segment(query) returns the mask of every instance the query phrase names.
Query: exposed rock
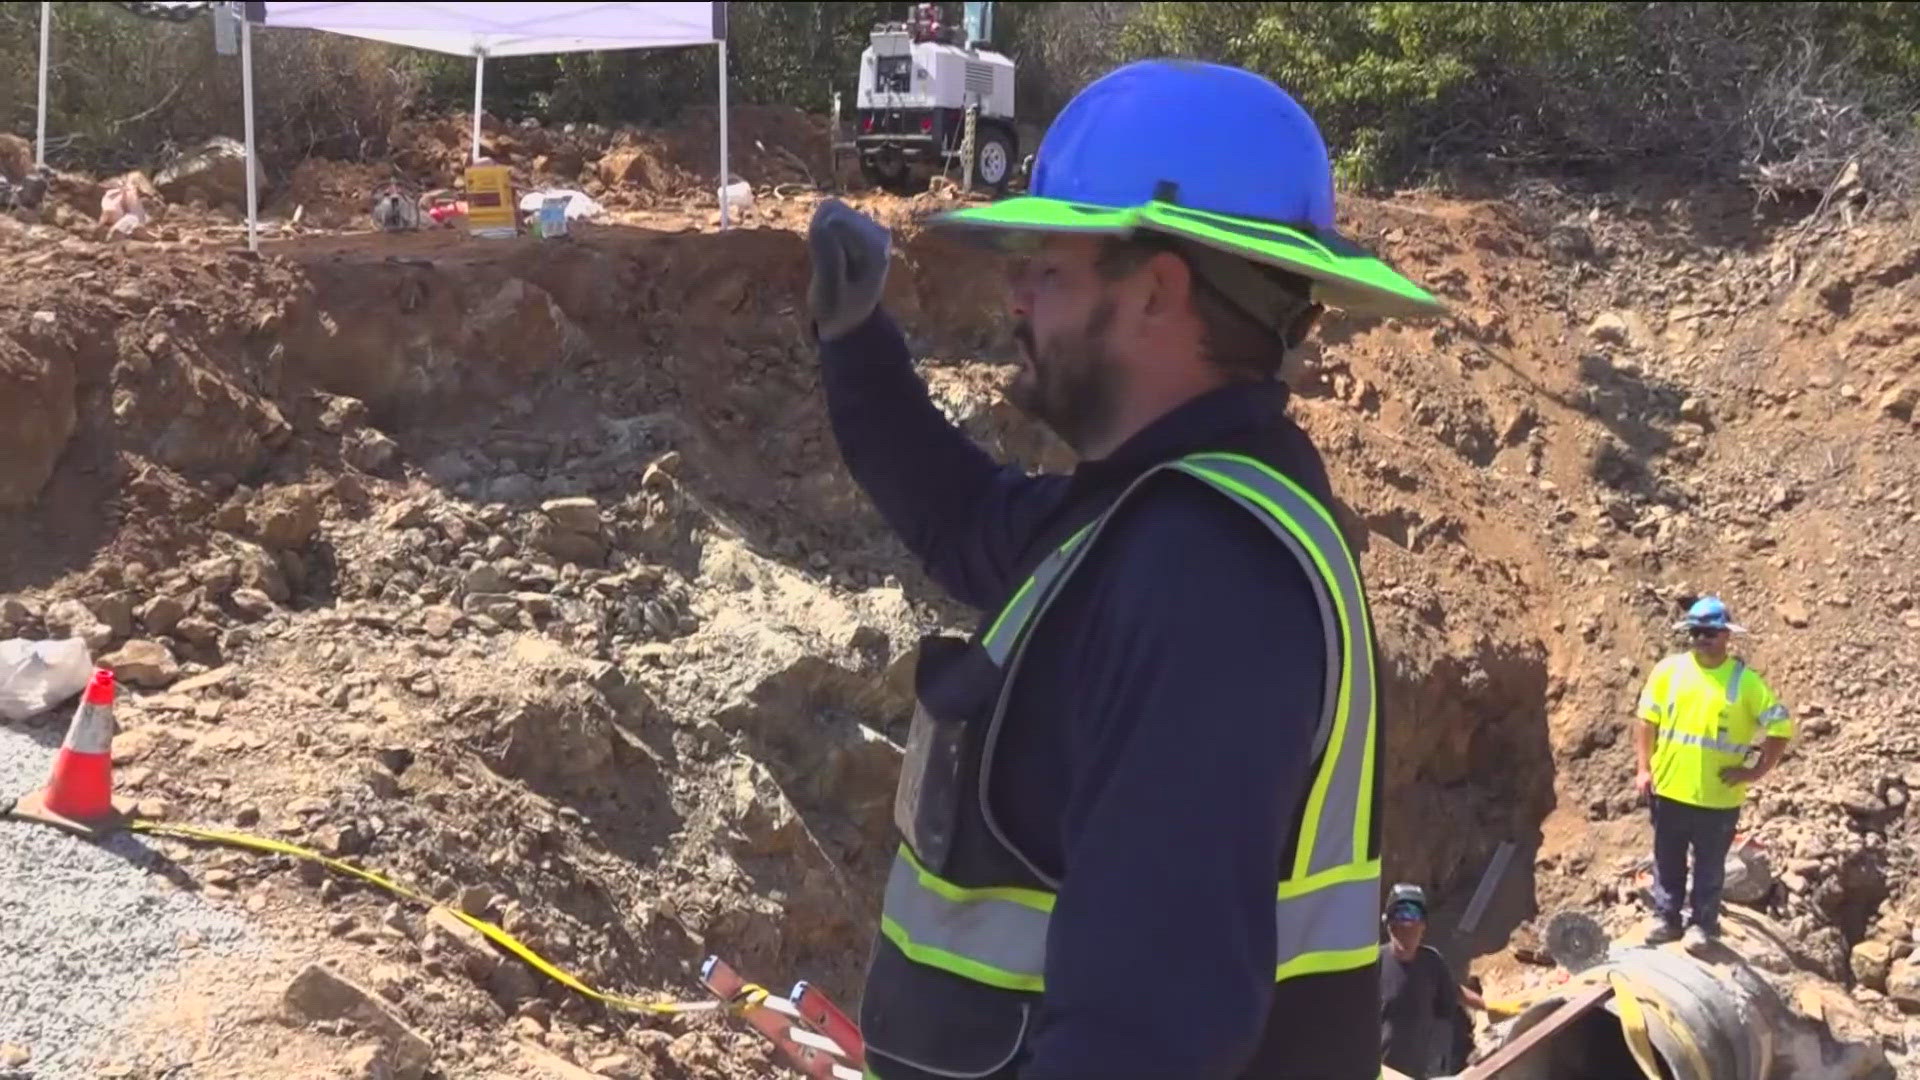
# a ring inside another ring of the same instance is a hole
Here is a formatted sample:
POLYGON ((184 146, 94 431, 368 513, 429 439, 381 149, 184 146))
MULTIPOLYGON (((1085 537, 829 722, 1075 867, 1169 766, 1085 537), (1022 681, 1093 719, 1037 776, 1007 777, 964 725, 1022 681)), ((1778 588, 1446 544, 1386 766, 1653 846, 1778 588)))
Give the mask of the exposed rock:
POLYGON ((1775 609, 1783 621, 1790 627, 1801 628, 1808 626, 1810 617, 1805 604, 1795 599, 1782 600, 1775 609))
POLYGON ((347 1020, 379 1037, 391 1063, 393 1080, 417 1080, 424 1075, 433 1058, 432 1048, 425 1038, 405 1024, 380 998, 316 962, 305 967, 287 987, 282 999, 290 1015, 305 1022, 347 1020))
POLYGON ((342 439, 342 456, 351 466, 373 475, 388 476, 396 471, 400 457, 400 447, 391 438, 376 429, 368 427, 357 429, 342 439))
POLYGON ((486 915, 493 897, 492 891, 482 886, 469 886, 462 889, 458 898, 458 905, 462 911, 471 916, 478 918, 486 915))
POLYGON ((597 536, 584 534, 562 527, 550 519, 543 519, 537 523, 529 536, 529 543, 563 563, 573 563, 588 567, 599 567, 605 557, 606 546, 597 536))
POLYGON ((522 1041, 519 1045, 521 1064, 525 1069, 518 1074, 532 1080, 610 1080, 602 1074, 581 1068, 549 1051, 522 1041))
POLYGON ((558 528, 588 536, 600 536, 602 524, 599 505, 594 499, 583 497, 550 499, 541 505, 542 513, 558 528))
POLYGON ((263 618, 275 611, 275 605, 271 597, 264 592, 253 588, 239 588, 232 593, 231 600, 236 610, 244 617, 255 620, 263 618))
POLYGON ((233 588, 239 578, 240 568, 238 560, 229 556, 213 556, 195 563, 189 571, 194 580, 205 588, 207 596, 216 598, 222 597, 233 588))
POLYGON ((56 637, 77 637, 83 639, 91 651, 99 652, 113 642, 112 628, 98 618, 88 606, 77 600, 63 600, 52 605, 46 616, 49 631, 56 637))
POLYGON ((0 402, 5 402, 7 423, 0 425, 0 461, 7 463, 0 471, 0 509, 26 507, 35 501, 64 451, 76 425, 77 366, 23 347, 8 336, 0 336, 0 402))
POLYGON ((662 166, 649 155, 631 148, 619 148, 611 151, 601 157, 596 167, 600 180, 609 187, 632 185, 645 189, 660 189, 670 181, 662 166))
POLYGON ((87 599, 84 603, 99 621, 108 627, 113 639, 125 638, 131 634, 133 622, 131 601, 124 593, 114 593, 87 599))
POLYGON ((1920 402, 1920 388, 1907 386, 1890 388, 1879 399, 1878 408, 1881 413, 1889 417, 1901 420, 1910 420, 1914 417, 1916 404, 1920 402))
POLYGON ((6 596, 0 598, 0 636, 12 636, 29 622, 40 617, 31 607, 16 597, 6 596))
POLYGON ((646 1080, 648 1075, 631 1054, 615 1053, 592 1059, 588 1065, 589 1071, 605 1076, 609 1080, 646 1080))
POLYGON ((365 403, 357 398, 320 392, 313 396, 319 407, 316 423, 320 430, 329 434, 345 434, 365 426, 369 419, 369 411, 365 403))
POLYGON ((426 923, 433 937, 429 939, 430 944, 448 949, 466 973, 474 982, 485 985, 503 961, 484 935, 444 908, 436 907, 427 914, 426 923))
POLYGON ((1629 344, 1631 333, 1630 323, 1620 312, 1607 312, 1595 319, 1588 329, 1588 335, 1596 341, 1611 344, 1629 344))
POLYGON ((141 624, 149 634, 162 635, 172 633, 186 613, 186 608, 179 599, 167 596, 157 596, 139 609, 138 617, 141 624))
POLYGON ((468 571, 463 580, 463 588, 469 594, 500 594, 506 592, 510 583, 495 565, 483 563, 468 571))
POLYGON ((1920 1012, 1920 965, 1912 957, 1891 963, 1885 979, 1885 993, 1905 1011, 1920 1012))
POLYGON ((1747 904, 1760 904, 1771 890, 1774 880, 1767 859, 1758 850, 1731 852, 1726 861, 1726 874, 1723 887, 1725 897, 1733 902, 1747 904))
POLYGON ((1861 942, 1853 946, 1850 957, 1851 969, 1857 982, 1878 991, 1886 991, 1892 962, 1891 947, 1887 942, 1870 940, 1861 942))
POLYGON ((182 639, 198 646, 207 647, 218 641, 221 632, 219 626, 200 616, 187 616, 180 620, 174 630, 175 634, 182 639))
POLYGON ((752 853, 768 855, 790 852, 806 841, 806 828, 790 802, 766 767, 757 761, 744 758, 735 763, 733 788, 728 809, 732 820, 752 853))
POLYGON ((284 602, 291 598, 291 590, 279 559, 266 549, 250 543, 237 543, 234 559, 236 584, 262 592, 275 602, 284 602))
POLYGON ((273 492, 250 510, 249 517, 253 533, 265 547, 272 549, 297 549, 305 546, 317 532, 321 521, 320 507, 312 491, 304 488, 283 488, 273 492))
POLYGON ((100 664, 112 670, 117 680, 146 689, 163 689, 176 681, 180 674, 178 664, 170 650, 162 643, 136 638, 127 642, 119 649, 101 658, 100 664))
POLYGON ((422 612, 422 628, 428 636, 437 639, 447 638, 453 631, 463 614, 458 609, 445 605, 431 605, 422 612))

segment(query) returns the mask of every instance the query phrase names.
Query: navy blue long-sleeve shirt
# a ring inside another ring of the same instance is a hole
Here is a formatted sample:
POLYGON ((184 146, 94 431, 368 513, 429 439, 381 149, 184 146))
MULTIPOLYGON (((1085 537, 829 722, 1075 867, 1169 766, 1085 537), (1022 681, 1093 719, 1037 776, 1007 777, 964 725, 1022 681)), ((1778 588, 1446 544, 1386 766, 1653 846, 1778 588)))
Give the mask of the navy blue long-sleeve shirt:
MULTIPOLYGON (((1248 1074, 1268 1030, 1274 997, 1274 890, 1310 776, 1310 746, 1321 708, 1326 649, 1319 608, 1305 571, 1256 518, 1197 479, 1163 473, 1122 507, 1036 628, 1008 706, 988 796, 1008 837, 1061 884, 1049 927, 1043 995, 1021 1080, 1228 1080, 1248 1074)), ((1261 456, 1330 505, 1320 458, 1284 413, 1285 387, 1236 385, 1205 394, 1157 420, 1104 460, 1081 463, 1070 476, 1032 476, 991 459, 932 405, 900 332, 883 312, 821 348, 831 424, 850 472, 933 579, 962 602, 994 615, 1048 549, 1101 511, 1146 468, 1192 451, 1233 450, 1261 456)), ((1358 996, 1360 1044, 1377 1047, 1377 1000, 1370 982, 1358 996)))

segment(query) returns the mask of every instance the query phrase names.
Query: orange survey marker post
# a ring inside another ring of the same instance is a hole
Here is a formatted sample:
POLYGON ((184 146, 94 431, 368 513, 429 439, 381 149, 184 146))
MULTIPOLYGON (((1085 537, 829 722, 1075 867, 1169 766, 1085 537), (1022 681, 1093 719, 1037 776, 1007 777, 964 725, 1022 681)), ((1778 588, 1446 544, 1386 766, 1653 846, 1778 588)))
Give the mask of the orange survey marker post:
POLYGON ((87 837, 119 829, 131 813, 132 802, 112 795, 111 744, 115 729, 113 714, 116 686, 112 671, 98 668, 82 696, 45 787, 20 799, 11 812, 14 816, 46 823, 87 837))
POLYGON ((488 162, 471 164, 466 171, 468 222, 471 235, 492 238, 510 238, 517 235, 517 214, 508 167, 488 162))

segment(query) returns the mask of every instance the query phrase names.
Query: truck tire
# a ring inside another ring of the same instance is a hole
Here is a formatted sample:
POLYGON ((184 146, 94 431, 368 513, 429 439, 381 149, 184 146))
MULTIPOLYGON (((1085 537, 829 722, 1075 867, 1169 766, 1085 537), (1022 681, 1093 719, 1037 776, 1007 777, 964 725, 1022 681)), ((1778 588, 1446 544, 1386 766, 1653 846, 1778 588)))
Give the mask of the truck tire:
POLYGON ((977 125, 975 137, 975 159, 973 165, 973 179, 976 187, 985 189, 998 196, 1004 193, 1015 172, 1017 165, 1012 137, 998 125, 983 124, 977 125))

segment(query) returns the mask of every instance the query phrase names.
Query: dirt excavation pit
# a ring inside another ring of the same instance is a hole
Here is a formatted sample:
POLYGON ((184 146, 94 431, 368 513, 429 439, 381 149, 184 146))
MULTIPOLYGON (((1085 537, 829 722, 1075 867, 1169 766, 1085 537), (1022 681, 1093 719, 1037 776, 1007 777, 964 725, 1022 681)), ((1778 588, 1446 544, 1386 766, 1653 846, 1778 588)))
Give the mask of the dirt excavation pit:
MULTIPOLYGON (((697 996, 696 963, 710 952, 777 988, 804 977, 853 1006, 892 841, 889 810, 919 635, 971 622, 915 568, 838 463, 805 330, 806 252, 795 231, 759 227, 720 234, 581 225, 568 242, 474 241, 454 233, 312 237, 267 246, 265 258, 186 244, 0 243, 0 455, 0 636, 82 636, 123 673, 119 782, 167 819, 262 832, 358 860, 499 924, 588 983, 628 993, 697 996)), ((1435 326, 1365 325, 1335 318, 1291 373, 1295 414, 1324 449, 1369 588, 1387 662, 1383 747, 1387 876, 1427 884, 1451 928, 1502 844, 1514 846, 1507 882, 1450 952, 1508 990, 1539 985, 1537 920, 1569 905, 1629 916, 1645 825, 1622 800, 1623 714, 1689 570, 1679 540, 1712 515, 1713 454, 1660 456, 1676 440, 1661 397, 1618 404, 1569 353, 1586 349, 1597 286, 1551 268, 1537 223, 1485 205, 1356 202, 1350 230, 1442 289, 1459 314, 1435 326)), ((290 1076, 346 1051, 407 1063, 419 1048, 290 1009, 282 994, 318 962, 428 1046, 449 1075, 543 1075, 534 1051, 603 1077, 760 1075, 770 1068, 763 1045, 724 1024, 631 1017, 592 1005, 379 891, 273 857, 169 847, 217 905, 246 913, 273 945, 253 993, 207 1009, 208 1075, 290 1076)), ((1792 968, 1865 994, 1864 1030, 1902 1043, 1914 901, 1900 837, 1906 765, 1838 804, 1810 779, 1757 808, 1756 826, 1781 857, 1766 905, 1804 940, 1792 968)), ((1029 464, 1066 465, 1060 447, 998 399, 1005 336, 993 263, 912 229, 912 204, 887 205, 898 239, 887 304, 908 330, 937 401, 986 448, 1029 464)), ((1853 283, 1851 319, 1873 321, 1907 280, 1872 262, 1833 268, 1853 283)), ((138 1034, 119 1041, 128 1077, 168 1065, 138 1034)), ((1772 662, 1782 694, 1806 695, 1812 676, 1772 662)), ((1901 444, 1889 440, 1856 460, 1886 460, 1889 493, 1901 444)), ((1655 362, 1612 343, 1610 372, 1655 362)), ((1852 699, 1864 708, 1900 687, 1892 677, 1852 699)), ((1706 361, 1660 378, 1709 382, 1706 361)), ((1869 343, 1885 322, 1843 329, 1869 343)), ((135 1013, 125 1023, 189 1030, 135 1013)))

